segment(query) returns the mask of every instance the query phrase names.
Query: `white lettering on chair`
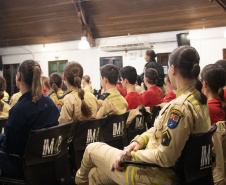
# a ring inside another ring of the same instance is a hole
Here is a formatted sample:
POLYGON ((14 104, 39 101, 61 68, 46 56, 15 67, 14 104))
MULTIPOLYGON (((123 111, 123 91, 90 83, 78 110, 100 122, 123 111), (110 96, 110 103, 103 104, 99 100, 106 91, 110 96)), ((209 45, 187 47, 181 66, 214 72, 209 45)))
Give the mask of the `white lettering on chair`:
POLYGON ((120 121, 117 125, 117 123, 113 123, 113 137, 116 137, 121 136, 125 133, 123 133, 124 127, 124 121, 121 122, 120 121))
POLYGON ((205 168, 209 168, 211 166, 210 163, 210 156, 211 158, 210 154, 211 155, 210 151, 211 151, 210 147, 210 143, 208 146, 204 145, 206 146, 202 146, 201 162, 200 169, 200 170, 205 168))
POLYGON ((55 143, 55 138, 52 138, 51 143, 48 141, 50 141, 49 139, 45 139, 44 141, 43 148, 42 157, 44 157, 56 155, 61 151, 62 137, 63 136, 59 136, 56 140, 56 141, 55 143))

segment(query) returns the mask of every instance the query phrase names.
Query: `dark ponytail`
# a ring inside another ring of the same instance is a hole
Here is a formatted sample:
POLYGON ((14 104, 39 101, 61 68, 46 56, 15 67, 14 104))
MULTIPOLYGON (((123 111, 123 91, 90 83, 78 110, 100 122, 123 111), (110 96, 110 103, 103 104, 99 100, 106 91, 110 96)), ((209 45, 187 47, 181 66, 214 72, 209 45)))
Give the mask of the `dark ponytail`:
POLYGON ((58 89, 61 88, 62 82, 62 77, 60 73, 55 72, 51 74, 49 79, 49 83, 51 88, 55 93, 56 94, 58 99, 61 97, 56 93, 58 93, 58 89))
POLYGON ((69 62, 66 66, 64 72, 64 73, 66 77, 68 82, 73 86, 77 88, 78 88, 78 95, 82 102, 81 107, 81 111, 84 116, 89 117, 93 114, 92 113, 91 109, 86 103, 84 99, 85 92, 84 91, 81 87, 81 82, 83 75, 83 69, 81 65, 79 63, 75 62, 69 62))
MULTIPOLYGON (((6 83, 5 79, 1 76, 0 77, 0 100, 2 100, 2 99, 4 96, 4 92, 6 88, 6 83)), ((0 102, 0 112, 2 112, 4 107, 4 103, 1 101, 0 102)))
POLYGON ((195 48, 188 46, 181 46, 177 48, 171 53, 169 60, 169 64, 172 65, 177 68, 181 76, 188 79, 195 79, 196 81, 196 86, 195 84, 196 89, 200 92, 200 102, 201 104, 205 104, 207 103, 207 99, 203 93, 201 91, 202 87, 202 83, 198 80, 198 78, 200 71, 199 61, 200 59, 199 55, 195 48))
POLYGON ((226 113, 226 104, 224 96, 224 89, 221 87, 220 89, 219 87, 218 94, 222 101, 221 103, 221 107, 225 110, 226 113))

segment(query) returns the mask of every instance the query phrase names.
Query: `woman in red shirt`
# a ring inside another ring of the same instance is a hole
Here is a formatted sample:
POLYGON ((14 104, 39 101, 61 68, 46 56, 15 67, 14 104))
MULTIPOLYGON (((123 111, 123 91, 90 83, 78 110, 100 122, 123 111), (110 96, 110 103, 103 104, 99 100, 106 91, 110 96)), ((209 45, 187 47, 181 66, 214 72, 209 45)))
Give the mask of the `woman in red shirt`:
POLYGON ((152 68, 148 68, 150 69, 146 69, 144 78, 144 82, 148 89, 149 90, 145 91, 142 95, 145 108, 146 107, 150 107, 150 111, 151 110, 153 106, 157 105, 163 102, 163 94, 162 90, 158 87, 156 86, 158 78, 158 74, 157 70, 156 70, 152 68))
POLYGON ((168 75, 166 75, 164 79, 164 81, 166 85, 168 92, 164 98, 163 101, 165 103, 167 103, 176 98, 176 94, 172 91, 175 89, 172 85, 171 83, 168 75))
POLYGON ((224 97, 224 92, 223 88, 225 84, 225 72, 222 66, 215 64, 210 64, 206 66, 202 69, 201 76, 201 80, 203 85, 202 90, 203 94, 207 97, 210 117, 211 121, 211 125, 219 121, 224 121, 225 117, 226 105, 224 97))

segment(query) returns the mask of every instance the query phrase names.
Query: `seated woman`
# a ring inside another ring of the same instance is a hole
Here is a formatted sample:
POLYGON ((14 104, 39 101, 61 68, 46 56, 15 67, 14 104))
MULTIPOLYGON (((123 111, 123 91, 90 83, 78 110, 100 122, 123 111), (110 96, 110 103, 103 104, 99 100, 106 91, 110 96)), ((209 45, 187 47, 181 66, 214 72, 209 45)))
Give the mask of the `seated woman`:
POLYGON ((202 69, 201 76, 201 80, 203 85, 202 90, 203 94, 207 97, 210 117, 211 121, 211 125, 219 121, 224 121, 225 119, 225 115, 226 105, 224 97, 224 92, 223 88, 225 84, 225 73, 224 68, 216 64, 210 64, 206 66, 202 69))
MULTIPOLYGON (((225 71, 226 74, 226 60, 220 60, 215 63, 223 67, 225 71)), ((225 80, 224 93, 224 97, 226 100, 226 78, 225 80)))
POLYGON ((60 101, 59 100, 60 97, 63 96, 63 90, 62 92, 61 88, 63 84, 62 81, 62 77, 60 73, 55 72, 51 74, 49 79, 49 83, 50 89, 47 94, 53 101, 54 102, 56 106, 58 106, 60 101))
POLYGON ((150 111, 152 108, 152 107, 162 103, 163 101, 163 94, 162 90, 158 87, 156 86, 158 79, 158 74, 157 70, 153 69, 154 68, 150 68, 145 70, 144 82, 148 90, 146 91, 142 94, 144 106, 146 107, 150 107, 150 111))
POLYGON ((90 77, 87 75, 83 76, 82 82, 83 88, 83 89, 89 92, 94 93, 94 91, 91 85, 90 77))
POLYGON ((2 100, 4 96, 4 94, 6 87, 6 82, 4 78, 0 75, 0 118, 8 118, 9 110, 10 110, 10 106, 2 100))
POLYGON ((163 103, 167 103, 176 98, 176 94, 172 91, 175 89, 172 85, 171 83, 168 75, 166 75, 164 79, 164 81, 168 90, 168 92, 164 98, 163 101, 163 103))
POLYGON ((14 106, 22 95, 20 91, 17 93, 13 94, 11 98, 10 97, 10 101, 9 104, 11 108, 14 106))
POLYGON ((176 94, 177 98, 164 106, 155 122, 153 127, 141 135, 136 136, 132 143, 122 151, 112 147, 104 143, 93 143, 88 145, 83 156, 80 169, 77 171, 75 180, 76 184, 122 184, 176 184, 176 174, 171 170, 167 168, 158 168, 146 167, 142 168, 130 165, 126 167, 121 163, 125 160, 129 160, 152 163, 165 167, 169 167, 174 165, 180 156, 183 149, 191 133, 205 133, 209 131, 211 124, 208 112, 208 107, 206 104, 206 100, 200 89, 196 89, 196 83, 200 83, 197 78, 200 72, 199 61, 199 56, 196 50, 189 46, 182 46, 174 50, 169 57, 169 74, 172 85, 178 89, 176 94), (203 112, 207 112, 207 114, 203 114, 203 112))
POLYGON ((75 62, 69 62, 66 66, 64 72, 63 79, 68 90, 68 92, 61 101, 62 101, 62 108, 60 113, 59 122, 60 124, 70 122, 68 121, 89 120, 95 118, 97 113, 98 103, 96 98, 92 93, 85 91, 81 88, 81 84, 83 73, 83 69, 81 65, 79 63, 75 62))
MULTIPOLYGON (((36 62, 32 60, 26 60, 19 66, 17 75, 16 76, 16 85, 20 90, 22 94, 17 103, 13 106, 9 112, 9 115, 5 131, 5 133, 0 135, 0 150, 5 152, 9 154, 15 154, 23 157, 24 152, 28 141, 29 135, 30 130, 34 130, 49 127, 58 125, 59 112, 56 107, 52 100, 48 97, 42 95, 41 76, 41 70, 40 65, 36 62)), ((17 161, 5 156, 0 155, 0 168, 2 172, 9 176, 17 177, 22 176, 23 172, 23 167, 17 161)))

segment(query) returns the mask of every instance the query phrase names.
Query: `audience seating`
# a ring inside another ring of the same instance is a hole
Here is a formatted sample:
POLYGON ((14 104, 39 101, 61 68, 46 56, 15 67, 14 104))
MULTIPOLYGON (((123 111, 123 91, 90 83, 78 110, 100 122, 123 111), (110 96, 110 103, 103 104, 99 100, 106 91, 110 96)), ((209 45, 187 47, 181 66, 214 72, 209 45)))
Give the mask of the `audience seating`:
MULTIPOLYGON (((54 127, 37 130, 32 130, 30 133, 28 142, 23 159, 18 156, 9 154, 11 156, 15 157, 21 161, 23 165, 24 177, 23 179, 14 179, 2 176, 0 176, 0 183, 14 184, 45 185, 68 184, 72 182, 70 171, 68 156, 68 137, 71 127, 72 123, 64 123, 66 124, 59 125, 54 127)), ((9 155, 5 153, 4 153, 4 155, 9 155)))
POLYGON ((3 134, 4 133, 7 121, 7 118, 3 118, 1 119, 0 120, 0 133, 3 134))
POLYGON ((154 123, 157 116, 158 116, 161 109, 161 107, 159 106, 153 106, 151 110, 152 116, 151 114, 151 118, 148 125, 148 129, 149 129, 154 126, 154 123))
MULTIPOLYGON (((171 167, 170 169, 174 170, 178 177, 178 185, 199 185, 203 184, 208 185, 213 185, 212 168, 212 163, 211 159, 212 151, 212 136, 218 127, 214 124, 213 126, 212 124, 211 130, 207 133, 195 134, 191 134, 182 152, 181 156, 175 166, 171 167)), ((142 162, 128 161, 126 161, 123 163, 141 166, 160 167, 159 165, 142 162)))

